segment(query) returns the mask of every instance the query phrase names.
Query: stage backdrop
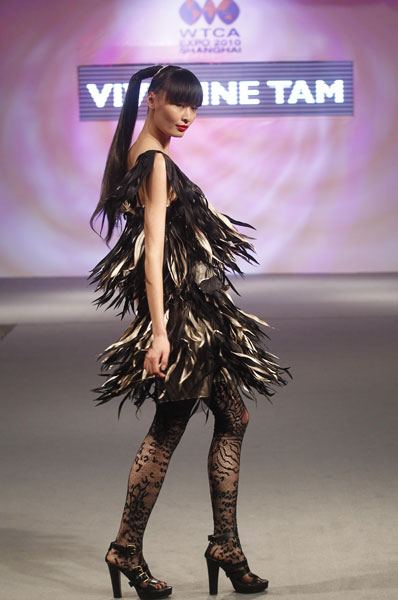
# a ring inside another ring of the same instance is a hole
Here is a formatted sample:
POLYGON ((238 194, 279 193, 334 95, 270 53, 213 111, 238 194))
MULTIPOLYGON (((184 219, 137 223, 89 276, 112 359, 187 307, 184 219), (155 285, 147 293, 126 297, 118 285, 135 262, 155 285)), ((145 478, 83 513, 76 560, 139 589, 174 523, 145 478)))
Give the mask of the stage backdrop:
POLYGON ((172 0, 21 0, 1 3, 1 171, 0 276, 83 276, 104 255, 107 246, 89 229, 88 220, 97 202, 104 165, 116 121, 79 121, 77 66, 94 64, 271 61, 354 61, 354 116, 278 116, 199 118, 183 138, 171 142, 171 156, 202 189, 218 210, 254 225, 259 267, 243 266, 246 272, 284 273, 397 271, 397 130, 396 107, 397 3, 392 1, 246 0, 213 2, 172 0))

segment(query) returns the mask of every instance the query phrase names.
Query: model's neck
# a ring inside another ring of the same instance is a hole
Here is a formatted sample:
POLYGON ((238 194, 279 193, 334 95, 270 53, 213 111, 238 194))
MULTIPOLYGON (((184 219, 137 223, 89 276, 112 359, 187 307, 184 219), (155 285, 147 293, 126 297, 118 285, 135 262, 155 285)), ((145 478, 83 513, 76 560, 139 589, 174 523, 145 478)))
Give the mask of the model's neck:
POLYGON ((168 154, 169 152, 170 142, 171 136, 166 135, 155 126, 154 123, 147 119, 144 124, 143 128, 138 137, 142 139, 143 137, 148 138, 164 152, 168 154))

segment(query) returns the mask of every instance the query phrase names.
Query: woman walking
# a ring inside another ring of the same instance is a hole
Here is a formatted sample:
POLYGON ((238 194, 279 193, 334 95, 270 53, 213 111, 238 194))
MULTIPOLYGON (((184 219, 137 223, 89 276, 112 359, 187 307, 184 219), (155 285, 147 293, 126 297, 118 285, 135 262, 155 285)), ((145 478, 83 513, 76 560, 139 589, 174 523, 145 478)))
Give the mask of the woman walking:
POLYGON ((208 470, 214 527, 205 555, 208 568, 210 594, 217 594, 219 567, 224 570, 236 591, 244 593, 262 592, 269 583, 250 571, 239 540, 236 517, 241 445, 249 417, 240 393, 254 399, 254 391, 271 398, 271 385, 286 385, 285 373, 291 377, 289 368, 278 366, 275 355, 265 350, 262 326, 271 327, 256 316, 247 314, 234 304, 227 290, 233 287, 227 273, 241 274, 236 258, 256 263, 249 237, 238 232, 234 225, 252 227, 217 212, 197 186, 183 173, 169 156, 170 138, 181 138, 194 121, 203 96, 200 83, 194 74, 186 69, 170 65, 149 67, 134 74, 130 81, 104 172, 100 200, 90 221, 92 227, 96 218, 102 213, 101 233, 106 219, 108 244, 117 224, 124 220, 122 233, 113 248, 90 272, 89 278, 102 293, 95 301, 95 305, 121 308, 119 316, 133 311, 134 319, 121 337, 98 356, 106 378, 102 386, 95 388, 99 405, 119 396, 119 413, 126 400, 131 400, 138 409, 149 397, 157 404, 154 420, 134 460, 129 477, 127 496, 119 530, 106 555, 115 598, 121 597, 120 574, 124 574, 142 599, 165 598, 173 590, 168 584, 153 577, 143 555, 143 537, 148 520, 161 488, 171 457, 183 434, 191 415, 199 409, 210 410, 214 417, 214 432, 208 458, 208 470), (137 114, 140 82, 152 77, 147 96, 148 111, 144 126, 135 143, 130 147, 137 114))

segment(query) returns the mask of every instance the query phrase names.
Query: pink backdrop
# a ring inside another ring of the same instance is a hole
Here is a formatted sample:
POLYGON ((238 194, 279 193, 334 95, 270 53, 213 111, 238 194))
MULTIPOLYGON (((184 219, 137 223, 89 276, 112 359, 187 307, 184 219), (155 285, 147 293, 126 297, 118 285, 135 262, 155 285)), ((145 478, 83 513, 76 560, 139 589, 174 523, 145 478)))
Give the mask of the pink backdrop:
MULTIPOLYGON (((183 30, 189 28, 178 15, 182 0, 58 0, 22 0, 1 3, 1 99, 2 131, 0 193, 1 201, 0 276, 59 276, 84 275, 106 253, 106 245, 89 229, 88 220, 96 204, 105 160, 116 122, 79 122, 76 67, 80 64, 159 62, 178 64, 197 61, 354 60, 355 117, 299 117, 236 119, 198 119, 183 140, 173 140, 170 155, 191 178, 201 186, 216 209, 254 224, 259 267, 252 269, 244 265, 245 272, 353 272, 397 270, 397 239, 396 168, 397 140, 395 59, 398 3, 370 1, 240 0, 240 14, 233 25, 242 41, 240 54, 182 54, 179 46, 183 30)), ((195 26, 197 36, 214 35, 214 27, 230 29, 217 17, 210 27, 202 17, 195 26)))

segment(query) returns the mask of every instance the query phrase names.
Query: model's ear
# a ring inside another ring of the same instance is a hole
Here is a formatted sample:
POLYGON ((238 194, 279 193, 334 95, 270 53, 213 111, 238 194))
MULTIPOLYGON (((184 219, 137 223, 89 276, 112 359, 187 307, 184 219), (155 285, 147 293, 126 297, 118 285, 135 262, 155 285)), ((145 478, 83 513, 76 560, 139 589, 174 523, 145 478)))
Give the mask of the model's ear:
POLYGON ((149 91, 147 95, 146 102, 148 107, 153 109, 155 106, 155 94, 153 91, 149 91))

